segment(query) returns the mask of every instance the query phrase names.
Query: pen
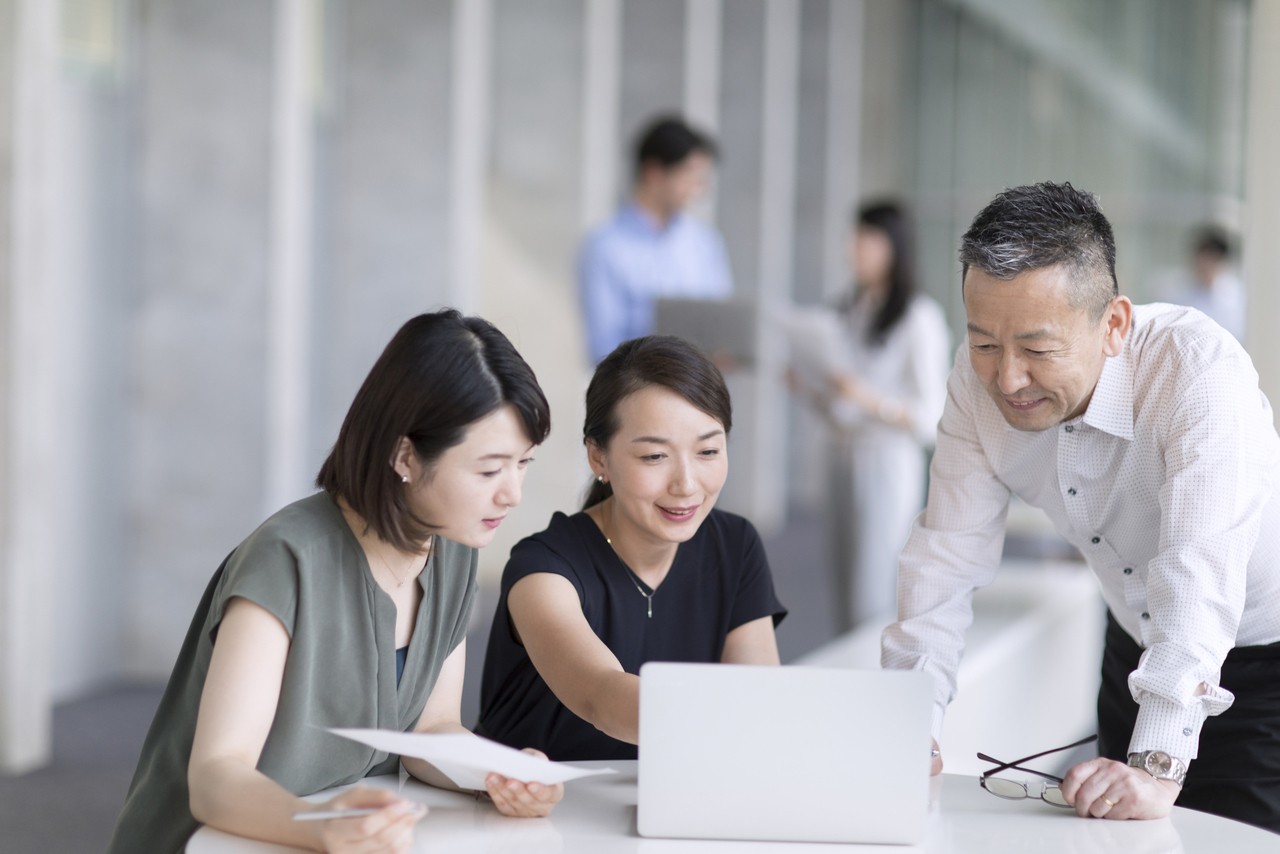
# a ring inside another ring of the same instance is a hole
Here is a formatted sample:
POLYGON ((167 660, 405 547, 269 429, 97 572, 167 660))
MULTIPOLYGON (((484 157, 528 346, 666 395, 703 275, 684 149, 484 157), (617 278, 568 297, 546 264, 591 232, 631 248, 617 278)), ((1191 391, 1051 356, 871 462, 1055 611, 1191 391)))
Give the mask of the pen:
POLYGON ((355 808, 357 809, 308 811, 293 814, 293 821, 316 821, 351 818, 368 815, 378 812, 380 808, 355 808))

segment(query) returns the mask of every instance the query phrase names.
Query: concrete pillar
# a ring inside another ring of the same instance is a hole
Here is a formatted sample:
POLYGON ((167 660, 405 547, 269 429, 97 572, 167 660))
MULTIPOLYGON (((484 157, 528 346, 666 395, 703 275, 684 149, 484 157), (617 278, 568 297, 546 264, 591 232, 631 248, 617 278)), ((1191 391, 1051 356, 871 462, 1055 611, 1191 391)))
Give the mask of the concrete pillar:
POLYGON ((480 304, 479 288, 489 132, 492 20, 492 0, 453 0, 452 72, 453 82, 451 121, 452 136, 451 271, 450 303, 465 313, 473 313, 480 304))
POLYGON ((1248 290, 1249 308, 1246 333, 1249 350, 1260 376, 1260 385, 1276 412, 1280 414, 1280 322, 1280 162, 1275 155, 1280 149, 1280 2, 1253 3, 1250 31, 1250 60, 1245 194, 1248 214, 1244 243, 1244 275, 1248 290))
POLYGON ((0 770, 18 774, 47 762, 51 752, 52 669, 50 603, 55 518, 56 418, 56 400, 51 379, 57 373, 56 280, 53 275, 53 163, 58 5, 35 0, 0 3, 0 164, 0 187, 7 221, 0 219, 0 278, 3 313, 0 434, 0 657, 0 770))
POLYGON ((780 404, 788 398, 781 380, 788 353, 775 320, 790 301, 792 289, 796 188, 796 127, 799 72, 800 0, 766 0, 765 9, 763 102, 762 107, 758 269, 755 387, 751 402, 755 421, 748 452, 753 472, 751 520, 764 532, 777 529, 785 520, 787 494, 786 455, 778 450, 786 447, 787 410, 780 404))
POLYGON ((619 122, 622 0, 585 0, 582 135, 581 221, 584 230, 599 224, 610 216, 618 198, 619 122))
POLYGON ((276 0, 271 181, 271 263, 268 300, 267 334, 264 516, 311 492, 315 473, 311 471, 308 438, 310 421, 312 280, 315 124, 313 107, 323 63, 321 36, 323 7, 321 0, 276 0))
MULTIPOLYGON (((716 136, 719 129, 721 88, 720 84, 723 23, 723 0, 686 0, 685 16, 684 93, 683 109, 686 120, 696 128, 716 136)), ((703 197, 696 202, 692 212, 709 223, 716 220, 716 183, 713 182, 703 197)))
POLYGON ((829 21, 827 100, 826 191, 823 230, 823 295, 829 302, 849 287, 850 279, 846 251, 852 209, 859 199, 859 184, 862 90, 863 0, 831 0, 829 21))

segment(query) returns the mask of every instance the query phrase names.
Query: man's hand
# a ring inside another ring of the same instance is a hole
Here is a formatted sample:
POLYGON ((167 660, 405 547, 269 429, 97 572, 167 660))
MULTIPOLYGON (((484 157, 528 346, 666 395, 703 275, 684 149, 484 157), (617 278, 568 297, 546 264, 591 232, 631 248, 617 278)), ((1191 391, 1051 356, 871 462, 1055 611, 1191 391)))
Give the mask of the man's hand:
POLYGON ((1097 758, 1077 765, 1068 772, 1059 788, 1067 802, 1072 805, 1080 816, 1122 820, 1127 819, 1154 819, 1169 816, 1181 788, 1172 780, 1158 780, 1142 769, 1109 759, 1097 758))

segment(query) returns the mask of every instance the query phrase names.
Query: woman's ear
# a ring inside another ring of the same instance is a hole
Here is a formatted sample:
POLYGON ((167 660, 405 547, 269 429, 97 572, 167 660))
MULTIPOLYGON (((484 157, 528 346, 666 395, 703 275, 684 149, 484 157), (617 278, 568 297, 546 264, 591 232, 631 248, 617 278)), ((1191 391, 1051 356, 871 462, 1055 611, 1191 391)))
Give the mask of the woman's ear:
POLYGON ((391 466, 403 483, 408 483, 413 480, 417 466, 416 452, 411 441, 405 436, 401 436, 398 441, 391 462, 391 466))
POLYGON ((598 479, 603 477, 606 482, 609 478, 607 473, 606 454, 593 439, 586 439, 585 442, 588 457, 588 461, 591 468, 593 477, 598 479))

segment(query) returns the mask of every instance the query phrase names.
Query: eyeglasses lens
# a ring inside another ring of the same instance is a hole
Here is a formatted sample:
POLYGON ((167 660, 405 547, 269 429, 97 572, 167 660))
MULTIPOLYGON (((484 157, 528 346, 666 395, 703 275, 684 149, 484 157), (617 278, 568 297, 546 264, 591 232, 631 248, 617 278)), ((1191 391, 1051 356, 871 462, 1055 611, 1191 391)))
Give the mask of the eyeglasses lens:
POLYGON ((1048 786, 1045 790, 1042 797, 1047 802, 1053 805, 1063 807, 1070 807, 1071 805, 1067 803, 1060 789, 1056 786, 1048 786))
POLYGON ((1024 785, 1018 782, 1003 779, 996 777, 986 777, 985 782, 985 788, 993 794, 999 797, 1009 799, 1023 799, 1029 797, 1024 785))

